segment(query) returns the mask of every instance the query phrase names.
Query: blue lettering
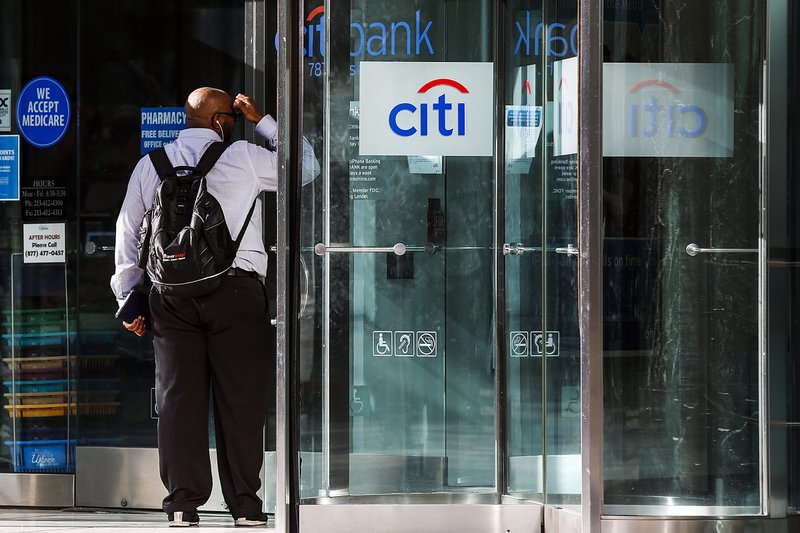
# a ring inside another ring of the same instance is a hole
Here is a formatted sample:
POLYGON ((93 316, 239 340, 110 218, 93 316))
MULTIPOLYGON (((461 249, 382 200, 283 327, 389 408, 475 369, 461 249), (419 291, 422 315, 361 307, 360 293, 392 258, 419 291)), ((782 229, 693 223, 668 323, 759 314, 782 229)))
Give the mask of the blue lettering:
POLYGON ((570 34, 570 44, 572 53, 576 56, 578 55, 578 26, 577 24, 572 27, 570 34))
POLYGON ((643 106, 644 110, 648 115, 647 126, 643 132, 645 137, 651 137, 655 135, 657 131, 657 116, 662 107, 658 102, 658 100, 653 96, 648 103, 643 106))
POLYGON ((408 137, 415 134, 417 130, 415 127, 405 128, 400 128, 397 123, 397 115, 403 111, 408 111, 412 113, 416 112, 416 107, 409 103, 400 103, 391 110, 389 118, 389 124, 393 132, 403 137, 408 137))
POLYGON ((314 57, 314 42, 315 26, 311 25, 312 26, 304 26, 304 35, 307 35, 307 41, 308 45, 306 50, 304 47, 304 55, 308 57, 314 57))
POLYGON ((564 24, 556 22, 548 25, 537 22, 531 34, 531 11, 526 10, 523 18, 514 22, 517 32, 517 39, 514 50, 514 55, 531 55, 531 40, 533 44, 533 55, 538 57, 542 51, 540 45, 543 41, 542 37, 544 33, 547 47, 546 53, 551 56, 562 58, 569 54, 578 55, 578 25, 574 24, 568 27, 564 24))
POLYGON ((565 25, 560 23, 552 23, 548 29, 548 41, 550 54, 560 58, 566 56, 569 50, 569 44, 566 38, 562 36, 553 36, 553 32, 556 28, 561 30, 565 29, 565 25), (561 46, 561 51, 556 51, 553 43, 559 43, 561 46))
MULTIPOLYGON (((411 22, 397 21, 385 23, 381 22, 362 23, 353 21, 350 25, 350 32, 353 48, 350 52, 350 57, 358 57, 365 53, 373 57, 394 55, 406 53, 406 55, 419 54, 425 49, 431 55, 435 55, 429 34, 433 21, 422 22, 421 11, 417 10, 415 14, 415 28, 411 29, 411 22), (402 29, 405 34, 405 43, 398 42, 398 38, 403 38, 402 29), (372 35, 367 35, 367 30, 375 30, 372 35), (411 40, 415 40, 414 48, 411 40)), ((325 16, 323 13, 316 24, 306 24, 303 29, 305 45, 302 52, 305 57, 325 56, 325 16)), ((275 50, 279 48, 279 36, 276 32, 274 41, 275 50)))
POLYGON ((697 125, 694 129, 690 131, 682 127, 679 131, 680 135, 687 138, 695 138, 701 135, 707 129, 707 118, 703 109, 696 105, 692 104, 683 104, 679 106, 681 114, 690 113, 694 113, 697 117, 697 125))
POLYGON ((369 28, 377 28, 381 31, 379 35, 374 35, 367 40, 367 50, 368 54, 373 56, 386 55, 386 42, 387 34, 385 25, 379 22, 375 23, 371 23, 369 28), (374 41, 380 42, 380 48, 376 51, 371 46, 374 41))
POLYGON ((405 22, 400 22, 394 23, 394 21, 391 25, 391 54, 394 55, 396 54, 396 49, 397 37, 396 32, 398 28, 405 28, 406 32, 406 54, 411 56, 411 30, 409 25, 405 22))
MULTIPOLYGON (((678 127, 677 109, 681 115, 692 114, 697 117, 696 124, 692 130, 682 127, 677 130, 679 135, 685 138, 697 138, 706 131, 708 124, 707 116, 704 110, 696 104, 661 105, 655 96, 651 96, 649 100, 641 106, 645 117, 645 126, 642 132, 644 137, 655 137, 659 132, 659 115, 663 109, 665 113, 665 122, 662 133, 669 137, 675 137, 675 132, 678 127)), ((639 105, 631 104, 628 108, 628 129, 627 133, 629 137, 637 137, 639 133, 639 105)))
POLYGON ((519 55, 520 46, 524 43, 525 47, 525 55, 530 55, 530 11, 526 11, 526 26, 524 30, 523 29, 519 22, 515 22, 518 32, 518 39, 514 51, 514 55, 519 55))
POLYGON ((435 55, 430 41, 427 34, 432 25, 432 21, 428 22, 423 32, 420 34, 420 12, 418 9, 416 12, 416 54, 419 55, 420 53, 420 46, 423 41, 427 44, 428 50, 431 55, 435 55))
POLYGON ((434 110, 438 111, 438 125, 439 133, 444 136, 448 136, 452 135, 453 130, 446 127, 446 111, 452 108, 452 104, 446 102, 444 93, 439 96, 437 103, 432 104, 434 110))
MULTIPOLYGON (((325 19, 325 15, 321 15, 319 24, 316 27, 319 38, 319 52, 321 57, 324 57, 325 53, 324 49, 325 37, 325 25, 324 23, 325 19)), ((309 42, 309 49, 313 51, 313 46, 309 42)))
POLYGON ((666 125, 667 135, 670 137, 674 137, 675 129, 675 115, 676 105, 668 105, 667 108, 667 112, 666 125))
POLYGON ((359 44, 357 50, 351 51, 350 56, 352 57, 356 57, 361 55, 363 50, 365 39, 365 35, 364 30, 362 26, 356 23, 351 23, 351 35, 354 27, 359 33, 359 37, 358 42, 359 44))
MULTIPOLYGON (((397 105, 390 111, 389 124, 393 132, 402 137, 409 137, 419 132, 420 136, 429 136, 429 124, 428 103, 421 103, 419 107, 419 129, 413 126, 405 128, 398 125, 398 115, 403 112, 408 112, 413 115, 417 112, 417 107, 410 103, 406 102, 397 105)), ((454 104, 447 102, 445 94, 441 94, 431 106, 438 117, 437 123, 438 133, 445 137, 452 136, 454 129, 448 127, 447 122, 448 111, 452 109, 454 104)), ((457 136, 464 136, 466 132, 466 104, 462 102, 456 105, 457 119, 457 136)))

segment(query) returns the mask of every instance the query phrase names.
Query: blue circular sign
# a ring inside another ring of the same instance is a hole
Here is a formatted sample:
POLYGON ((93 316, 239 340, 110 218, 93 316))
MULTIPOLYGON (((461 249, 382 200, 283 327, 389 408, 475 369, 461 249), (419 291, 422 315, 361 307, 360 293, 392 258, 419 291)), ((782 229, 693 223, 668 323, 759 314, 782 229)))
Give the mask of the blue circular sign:
POLYGON ((17 124, 23 137, 32 145, 42 148, 50 147, 60 141, 65 134, 69 125, 70 115, 70 108, 68 95, 62 85, 53 78, 43 76, 32 79, 22 90, 18 99, 16 113, 17 124))

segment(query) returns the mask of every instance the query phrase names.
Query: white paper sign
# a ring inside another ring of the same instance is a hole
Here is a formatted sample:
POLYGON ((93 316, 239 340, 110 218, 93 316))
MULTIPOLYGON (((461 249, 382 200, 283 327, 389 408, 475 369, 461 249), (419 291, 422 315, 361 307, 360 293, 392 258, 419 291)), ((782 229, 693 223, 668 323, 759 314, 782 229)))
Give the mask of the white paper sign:
POLYGON ((383 62, 363 61, 360 72, 360 135, 359 154, 364 155, 493 156, 494 123, 493 63, 403 62, 383 62))
POLYGON ((36 223, 23 225, 23 263, 64 263, 66 255, 65 236, 65 223, 36 223))
POLYGON ((514 106, 508 105, 505 110, 506 172, 512 174, 525 174, 529 172, 531 163, 536 154, 536 148, 543 124, 543 110, 541 106, 514 106))
POLYGON ((413 174, 443 174, 443 160, 442 156, 408 156, 409 172, 413 174))
POLYGON ((605 156, 632 157, 652 156, 657 157, 733 157, 734 102, 732 98, 733 70, 730 64, 668 63, 605 63, 603 73, 603 152, 605 156))
POLYGON ((555 85, 554 98, 554 124, 553 129, 554 155, 559 156, 577 154, 578 144, 578 57, 573 57, 568 59, 554 62, 554 81, 555 85))
POLYGON ((0 132, 7 132, 11 131, 11 90, 0 90, 0 132))

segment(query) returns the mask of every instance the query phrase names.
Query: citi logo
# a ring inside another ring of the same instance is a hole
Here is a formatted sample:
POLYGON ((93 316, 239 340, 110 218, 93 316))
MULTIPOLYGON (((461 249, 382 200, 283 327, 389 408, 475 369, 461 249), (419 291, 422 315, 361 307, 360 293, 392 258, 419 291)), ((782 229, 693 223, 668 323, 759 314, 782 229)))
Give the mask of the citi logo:
MULTIPOLYGON (((423 137, 428 136, 431 128, 431 122, 441 136, 448 137, 455 134, 462 137, 466 135, 466 104, 462 102, 454 102, 448 101, 447 94, 443 91, 434 102, 422 102, 417 106, 410 102, 402 102, 392 108, 389 115, 389 126, 394 133, 402 137, 409 137, 418 133, 423 137), (452 124, 452 117, 455 105, 455 125, 452 124)), ((439 86, 450 87, 446 92, 458 94, 469 94, 468 89, 458 81, 448 78, 436 78, 422 85, 416 93, 423 94, 439 86)))
MULTIPOLYGON (((433 21, 423 21, 420 10, 416 10, 414 20, 409 21, 371 22, 350 22, 350 35, 353 46, 349 55, 354 58, 364 55, 371 57, 386 57, 400 55, 419 55, 425 52, 434 56, 434 50, 428 33, 433 25, 433 21)), ((319 6, 311 11, 307 16, 303 31, 305 38, 304 56, 310 58, 325 57, 325 17, 324 6, 319 6)), ((275 48, 278 49, 278 36, 276 32, 275 39, 275 48)))
POLYGON ((708 124, 707 113, 699 105, 691 104, 676 103, 675 100, 680 92, 675 86, 668 82, 660 79, 645 79, 631 86, 627 91, 630 96, 645 89, 653 87, 665 90, 666 94, 660 98, 654 93, 649 98, 628 105, 628 124, 627 133, 628 137, 637 137, 642 136, 646 138, 662 135, 669 137, 679 136, 690 139, 699 137, 706 131, 708 124))

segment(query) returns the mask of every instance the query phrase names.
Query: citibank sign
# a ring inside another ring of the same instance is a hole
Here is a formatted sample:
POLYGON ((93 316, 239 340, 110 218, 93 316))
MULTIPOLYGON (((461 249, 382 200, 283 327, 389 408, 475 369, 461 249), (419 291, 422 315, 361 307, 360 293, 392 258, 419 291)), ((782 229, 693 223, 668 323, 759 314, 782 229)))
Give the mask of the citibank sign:
POLYGON ((734 105, 732 97, 733 72, 730 64, 669 63, 655 64, 621 63, 604 63, 603 150, 605 156, 706 157, 733 157, 733 125, 734 105))
POLYGON ((493 63, 361 62, 360 93, 360 133, 359 154, 364 155, 436 155, 493 156, 493 63))

